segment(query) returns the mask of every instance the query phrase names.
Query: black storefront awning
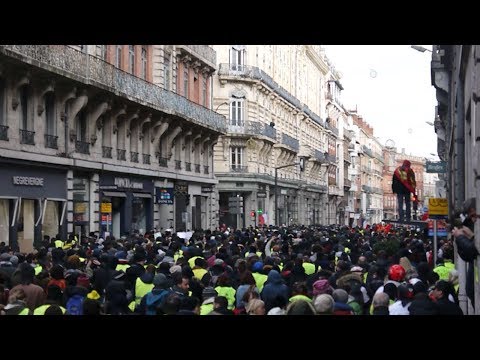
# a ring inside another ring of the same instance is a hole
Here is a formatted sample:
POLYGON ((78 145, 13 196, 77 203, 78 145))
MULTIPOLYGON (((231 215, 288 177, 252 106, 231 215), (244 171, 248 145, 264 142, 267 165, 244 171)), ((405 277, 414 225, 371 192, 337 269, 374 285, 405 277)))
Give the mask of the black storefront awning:
POLYGON ((139 198, 151 198, 152 196, 151 194, 147 193, 133 193, 133 196, 139 198))
POLYGON ((123 192, 112 192, 104 191, 103 194, 105 197, 126 197, 126 194, 123 192))

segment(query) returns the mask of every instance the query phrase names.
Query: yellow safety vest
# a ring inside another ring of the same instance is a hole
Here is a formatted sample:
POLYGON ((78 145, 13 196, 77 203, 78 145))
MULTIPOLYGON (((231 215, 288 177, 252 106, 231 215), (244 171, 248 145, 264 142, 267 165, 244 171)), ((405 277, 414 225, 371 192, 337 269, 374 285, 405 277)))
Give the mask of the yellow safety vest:
MULTIPOLYGON (((53 304, 45 304, 38 307, 34 310, 33 315, 45 315, 45 311, 53 304)), ((63 314, 67 313, 66 312, 66 310, 64 307, 60 306, 61 309, 63 314)))
POLYGON ((198 279, 198 280, 202 280, 203 276, 208 272, 206 269, 201 268, 197 268, 192 270, 194 274, 194 277, 198 279))
POLYGON ((236 291, 234 288, 227 286, 218 286, 214 288, 217 292, 219 296, 223 296, 227 298, 228 302, 228 309, 233 310, 235 303, 235 297, 236 291))
POLYGON ((256 272, 251 274, 254 278, 256 283, 256 285, 260 293, 262 291, 264 284, 267 281, 268 277, 268 276, 263 274, 257 273, 256 272))
POLYGON ((305 274, 307 275, 311 275, 315 273, 315 265, 311 263, 305 262, 303 262, 302 265, 305 270, 305 274))
POLYGON ((41 265, 37 264, 34 269, 35 271, 35 276, 36 276, 41 273, 41 272, 43 269, 43 267, 41 265))
POLYGON ((153 289, 154 285, 145 283, 139 278, 137 278, 135 286, 135 303, 137 306, 141 304, 141 299, 149 292, 153 289))
POLYGON ((195 265, 195 260, 198 258, 204 258, 200 256, 193 256, 195 257, 190 257, 192 258, 188 259, 188 261, 190 268, 194 269, 193 268, 195 265))
POLYGON ((118 271, 122 271, 126 272, 126 270, 131 266, 128 264, 117 264, 116 269, 114 270, 118 271))
POLYGON ((200 310, 200 315, 208 315, 212 310, 213 312, 213 303, 211 303, 207 304, 201 305, 200 310))
POLYGON ((58 248, 63 248, 64 244, 63 241, 59 240, 56 240, 55 243, 55 247, 58 248))

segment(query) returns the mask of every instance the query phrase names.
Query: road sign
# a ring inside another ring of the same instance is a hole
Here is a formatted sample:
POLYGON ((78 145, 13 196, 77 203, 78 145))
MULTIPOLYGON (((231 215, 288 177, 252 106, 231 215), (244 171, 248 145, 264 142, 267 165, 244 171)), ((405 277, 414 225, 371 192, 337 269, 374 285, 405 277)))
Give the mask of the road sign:
POLYGON ((101 217, 101 225, 106 225, 108 226, 112 224, 112 219, 110 214, 102 214, 101 217))
POLYGON ((448 200, 445 198, 429 198, 428 207, 429 217, 432 219, 441 219, 448 218, 448 200))
POLYGON ((445 161, 435 162, 427 161, 426 164, 426 172, 429 173, 446 173, 446 163, 445 161))
POLYGON ((111 213, 112 211, 112 204, 110 203, 101 203, 101 213, 111 213))

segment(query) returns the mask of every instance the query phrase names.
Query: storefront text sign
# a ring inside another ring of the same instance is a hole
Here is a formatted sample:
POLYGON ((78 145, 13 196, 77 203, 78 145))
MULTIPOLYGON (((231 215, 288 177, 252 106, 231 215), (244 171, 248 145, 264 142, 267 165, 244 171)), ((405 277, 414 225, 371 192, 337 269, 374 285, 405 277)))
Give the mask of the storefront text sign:
POLYGON ((36 177, 18 176, 13 176, 12 179, 14 185, 33 186, 38 186, 43 187, 44 185, 44 178, 40 177, 36 177))

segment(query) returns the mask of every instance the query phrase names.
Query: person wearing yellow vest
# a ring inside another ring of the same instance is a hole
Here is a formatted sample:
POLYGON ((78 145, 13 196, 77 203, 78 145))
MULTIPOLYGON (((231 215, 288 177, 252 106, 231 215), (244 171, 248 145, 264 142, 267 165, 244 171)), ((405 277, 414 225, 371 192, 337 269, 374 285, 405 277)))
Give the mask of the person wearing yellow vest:
POLYGON ((235 295, 236 291, 231 285, 231 281, 229 277, 224 273, 218 277, 217 285, 214 290, 218 292, 218 296, 223 296, 227 299, 228 303, 228 309, 231 310, 234 308, 235 304, 235 295))
POLYGON ((47 287, 47 297, 44 304, 39 306, 34 309, 33 314, 34 315, 45 315, 45 311, 52 305, 56 305, 61 307, 62 312, 63 314, 67 313, 65 308, 60 306, 60 303, 62 302, 63 296, 63 292, 61 288, 59 286, 55 285, 51 285, 47 287))
POLYGON ((207 287, 203 289, 202 294, 203 301, 201 306, 200 309, 200 315, 207 315, 213 311, 213 306, 214 300, 215 298, 218 294, 214 288, 212 287, 207 287))
POLYGON ((11 290, 9 294, 8 303, 5 307, 1 310, 0 315, 29 315, 30 311, 25 301, 26 297, 25 291, 21 288, 17 288, 11 290))
POLYGON ((205 259, 201 257, 197 257, 195 260, 195 264, 193 268, 192 269, 194 276, 194 277, 204 284, 204 286, 208 284, 211 277, 207 269, 208 265, 205 259), (205 279, 203 278, 207 275, 205 279))
POLYGON ((259 261, 258 261, 253 264, 252 269, 252 274, 255 280, 257 288, 258 288, 260 292, 263 290, 264 283, 267 281, 267 275, 261 273, 263 270, 263 262, 259 261))
POLYGON ((156 269, 154 265, 148 265, 144 274, 136 279, 135 288, 135 302, 136 306, 139 306, 142 299, 146 294, 152 290, 154 286, 153 281, 156 269))

